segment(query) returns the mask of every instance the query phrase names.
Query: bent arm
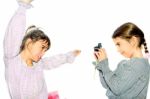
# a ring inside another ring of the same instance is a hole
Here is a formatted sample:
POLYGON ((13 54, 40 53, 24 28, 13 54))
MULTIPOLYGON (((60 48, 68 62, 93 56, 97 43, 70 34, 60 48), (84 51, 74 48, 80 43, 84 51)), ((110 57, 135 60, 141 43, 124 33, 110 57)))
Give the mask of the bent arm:
MULTIPOLYGON (((100 81, 103 87, 107 89, 108 87, 106 82, 104 78, 102 70, 98 70, 100 79, 100 81)), ((97 66, 97 62, 96 62, 91 63, 95 66, 96 66, 97 66)), ((97 67, 95 67, 95 68, 96 68, 97 67)))
POLYGON ((99 71, 99 75, 102 86, 107 89, 108 87, 108 86, 103 75, 102 71, 99 71))
POLYGON ((141 72, 142 70, 142 64, 134 62, 126 63, 128 62, 123 63, 125 62, 118 64, 122 66, 117 66, 120 68, 117 68, 117 70, 113 72, 109 69, 108 64, 108 60, 105 60, 101 62, 100 63, 97 67, 97 69, 98 69, 102 70, 104 77, 104 79, 110 91, 111 91, 116 95, 120 95, 125 92, 129 89, 132 88, 133 85, 137 83, 139 79, 142 75, 145 72, 141 72))
POLYGON ((18 2, 19 6, 16 12, 15 13, 12 17, 7 27, 6 34, 5 32, 3 47, 4 45, 4 57, 6 58, 10 58, 15 57, 18 53, 19 55, 20 46, 23 38, 25 34, 26 17, 26 9, 30 7, 31 5, 26 4, 21 2, 18 2))

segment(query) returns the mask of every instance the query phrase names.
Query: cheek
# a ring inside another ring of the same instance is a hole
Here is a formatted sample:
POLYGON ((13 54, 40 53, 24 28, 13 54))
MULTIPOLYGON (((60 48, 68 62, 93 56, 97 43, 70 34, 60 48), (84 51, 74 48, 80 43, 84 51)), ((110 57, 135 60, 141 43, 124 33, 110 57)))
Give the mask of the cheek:
POLYGON ((133 53, 132 49, 129 47, 127 49, 126 47, 125 53, 128 58, 132 57, 133 53))
POLYGON ((118 52, 122 52, 123 50, 122 51, 123 48, 119 46, 118 45, 117 50, 118 52))
POLYGON ((33 51, 33 53, 32 51, 33 55, 37 55, 41 53, 38 51, 33 51))
POLYGON ((39 51, 34 51, 32 55, 32 59, 37 62, 38 61, 42 58, 41 52, 39 51))
POLYGON ((32 52, 32 56, 34 57, 38 57, 41 53, 41 51, 39 49, 35 48, 33 48, 31 52, 32 52))

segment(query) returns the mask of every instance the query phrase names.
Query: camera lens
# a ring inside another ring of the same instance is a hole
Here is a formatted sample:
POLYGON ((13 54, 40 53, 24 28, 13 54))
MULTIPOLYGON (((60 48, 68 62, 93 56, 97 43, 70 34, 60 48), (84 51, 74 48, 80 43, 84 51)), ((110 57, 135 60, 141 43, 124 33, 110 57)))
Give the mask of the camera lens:
POLYGON ((94 51, 99 51, 99 47, 97 45, 95 48, 94 46, 94 51))

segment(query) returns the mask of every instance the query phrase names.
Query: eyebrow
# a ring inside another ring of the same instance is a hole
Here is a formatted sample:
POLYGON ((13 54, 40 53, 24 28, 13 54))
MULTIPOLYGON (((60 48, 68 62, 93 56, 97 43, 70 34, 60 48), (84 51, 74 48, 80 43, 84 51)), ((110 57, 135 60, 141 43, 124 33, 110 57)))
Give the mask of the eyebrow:
POLYGON ((42 46, 44 46, 47 50, 49 46, 48 45, 48 41, 44 40, 42 40, 42 46))
POLYGON ((42 44, 43 47, 48 48, 48 45, 46 44, 42 44))

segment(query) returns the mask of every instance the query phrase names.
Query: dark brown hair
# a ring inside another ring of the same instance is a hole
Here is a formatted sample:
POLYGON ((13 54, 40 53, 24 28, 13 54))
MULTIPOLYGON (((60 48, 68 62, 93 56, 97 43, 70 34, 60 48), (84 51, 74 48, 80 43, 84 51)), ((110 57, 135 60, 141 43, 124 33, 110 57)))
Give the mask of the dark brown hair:
POLYGON ((26 34, 24 37, 22 41, 22 43, 20 47, 20 52, 25 49, 25 45, 28 38, 29 40, 29 38, 33 41, 31 42, 35 42, 41 40, 46 41, 48 44, 48 50, 49 48, 51 43, 49 38, 46 34, 45 35, 43 31, 38 28, 34 25, 31 26, 27 29, 26 34))
POLYGON ((112 36, 113 39, 117 37, 120 37, 127 40, 128 42, 131 38, 131 37, 135 36, 136 37, 140 40, 139 41, 138 47, 141 47, 143 44, 145 51, 145 53, 149 53, 147 46, 147 45, 144 35, 143 31, 138 27, 134 24, 130 22, 126 22, 128 23, 125 23, 119 27, 115 30, 112 36))

